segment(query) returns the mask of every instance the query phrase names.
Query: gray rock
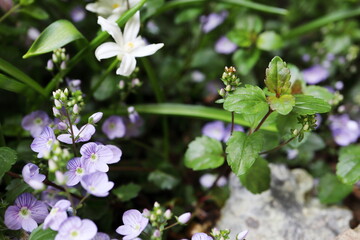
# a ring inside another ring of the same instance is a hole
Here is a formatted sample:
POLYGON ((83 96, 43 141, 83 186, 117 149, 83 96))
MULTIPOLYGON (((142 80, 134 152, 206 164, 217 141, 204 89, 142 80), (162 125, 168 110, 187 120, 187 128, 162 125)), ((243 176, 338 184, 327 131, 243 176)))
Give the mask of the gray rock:
POLYGON ((272 174, 271 187, 270 189, 260 194, 253 194, 241 185, 238 179, 235 175, 231 175, 230 180, 230 186, 231 194, 222 211, 222 216, 217 227, 221 229, 229 228, 233 240, 236 234, 246 229, 250 230, 246 240, 332 240, 339 234, 349 228, 349 222, 352 217, 351 211, 338 206, 323 206, 316 197, 312 196, 311 192, 314 186, 313 179, 307 172, 301 169, 295 169, 291 171, 282 165, 276 165, 270 164, 272 174))

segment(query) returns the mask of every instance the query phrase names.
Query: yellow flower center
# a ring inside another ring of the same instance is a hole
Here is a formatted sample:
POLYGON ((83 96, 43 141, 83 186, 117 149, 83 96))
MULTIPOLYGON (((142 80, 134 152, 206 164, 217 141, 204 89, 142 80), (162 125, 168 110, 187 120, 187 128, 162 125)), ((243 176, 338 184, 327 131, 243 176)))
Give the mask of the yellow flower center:
POLYGON ((120 7, 120 5, 116 3, 112 5, 112 8, 115 9, 119 7, 120 7))

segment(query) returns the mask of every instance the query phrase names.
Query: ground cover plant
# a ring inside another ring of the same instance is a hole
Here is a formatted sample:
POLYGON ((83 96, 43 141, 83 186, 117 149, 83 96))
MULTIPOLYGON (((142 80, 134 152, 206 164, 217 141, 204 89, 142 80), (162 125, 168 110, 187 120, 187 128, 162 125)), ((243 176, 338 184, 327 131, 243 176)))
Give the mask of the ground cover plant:
MULTIPOLYGON (((1 181, 0 224, 0 239, 195 239, 230 239, 229 231, 236 231, 238 239, 245 239, 249 231, 245 229, 217 229, 215 225, 229 193, 227 182, 229 174, 235 174, 243 186, 256 195, 270 189, 270 163, 284 164, 291 168, 300 167, 310 172, 318 181, 315 193, 323 204, 342 204, 344 199, 355 199, 360 173, 360 126, 359 69, 360 31, 359 24, 360 6, 357 1, 291 1, 279 2, 231 0, 212 1, 202 0, 100 0, 96 1, 36 0, 1 0, 0 33, 0 106, 0 177, 1 181)), ((358 225, 360 219, 354 217, 351 227, 358 225)))

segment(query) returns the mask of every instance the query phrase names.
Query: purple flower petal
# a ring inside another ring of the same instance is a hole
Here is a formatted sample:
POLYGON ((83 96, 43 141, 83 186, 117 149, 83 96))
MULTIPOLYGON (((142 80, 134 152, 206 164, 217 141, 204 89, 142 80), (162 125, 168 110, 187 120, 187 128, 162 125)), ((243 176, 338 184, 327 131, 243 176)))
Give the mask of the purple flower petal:
POLYGON ((213 138, 220 141, 224 138, 225 131, 225 127, 223 122, 221 121, 214 121, 204 125, 204 126, 202 129, 202 134, 209 137, 213 138))
POLYGON ((8 228, 12 230, 17 230, 21 229, 21 220, 19 216, 19 214, 20 208, 16 206, 11 206, 9 207, 8 207, 5 213, 5 220, 4 222, 7 227, 8 228))
POLYGON ((128 240, 133 239, 140 235, 140 233, 144 230, 147 225, 149 221, 149 219, 143 216, 138 210, 132 209, 125 212, 122 217, 124 225, 120 226, 116 229, 116 232, 122 235, 124 235, 123 240, 128 240))
POLYGON ((35 111, 25 116, 22 121, 22 127, 26 130, 30 131, 31 134, 34 138, 39 136, 42 133, 43 129, 51 123, 51 121, 47 113, 43 111, 35 111))
POLYGON ((95 196, 102 197, 104 197, 108 195, 110 190, 114 187, 114 183, 110 181, 108 181, 108 177, 106 173, 100 172, 96 172, 84 176, 81 180, 81 184, 83 188, 87 190, 87 192, 95 196))
POLYGON ((60 225, 58 233, 55 238, 55 240, 67 240, 71 239, 86 240, 90 240, 95 236, 97 232, 97 228, 95 224, 90 220, 86 219, 81 220, 79 217, 75 216, 67 218, 61 225, 60 225))
POLYGON ((219 38, 215 45, 215 51, 218 53, 224 54, 228 54, 232 53, 237 49, 237 45, 229 40, 227 37, 223 36, 219 38))
POLYGON ((125 129, 125 125, 121 117, 119 116, 110 116, 109 118, 105 120, 102 126, 102 130, 106 136, 110 139, 112 139, 124 137, 126 128, 125 129))
POLYGON ((22 227, 25 231, 32 232, 36 227, 37 229, 38 225, 35 220, 34 220, 31 218, 24 218, 22 221, 22 227))
POLYGON ((33 151, 38 153, 37 157, 40 158, 41 158, 48 152, 49 152, 52 146, 54 141, 56 140, 54 133, 54 131, 49 127, 45 127, 40 135, 34 139, 30 147, 33 151))
POLYGON ((309 84, 316 84, 321 82, 325 80, 329 77, 330 74, 328 70, 322 66, 320 65, 316 65, 302 71, 303 77, 306 83, 307 82, 309 84))
POLYGON ((109 161, 106 163, 111 164, 116 163, 120 161, 122 155, 122 151, 117 147, 113 145, 106 145, 106 147, 107 147, 111 150, 113 154, 113 158, 109 161))

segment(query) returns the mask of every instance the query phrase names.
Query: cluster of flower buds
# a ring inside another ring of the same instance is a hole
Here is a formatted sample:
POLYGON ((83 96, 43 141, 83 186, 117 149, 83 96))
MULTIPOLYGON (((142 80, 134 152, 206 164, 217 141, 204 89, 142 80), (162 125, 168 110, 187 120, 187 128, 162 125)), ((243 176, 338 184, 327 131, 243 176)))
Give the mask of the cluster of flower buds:
POLYGON ((214 240, 226 240, 230 238, 229 236, 230 232, 230 230, 228 229, 220 230, 216 228, 214 228, 212 229, 210 234, 214 237, 214 240))
POLYGON ((49 170, 49 172, 54 172, 60 169, 64 169, 66 166, 66 164, 72 157, 68 149, 61 149, 59 141, 55 140, 52 144, 50 151, 44 154, 44 158, 48 160, 49 170))
POLYGON ((219 91, 219 95, 224 98, 225 96, 226 98, 227 93, 234 91, 235 89, 241 85, 240 79, 237 76, 235 67, 231 66, 232 67, 225 67, 225 70, 222 75, 221 79, 225 86, 225 88, 221 88, 219 91))
POLYGON ((332 98, 329 103, 334 106, 336 106, 341 102, 342 102, 344 98, 342 94, 338 91, 337 90, 334 94, 333 100, 332 98))
POLYGON ((121 95, 122 94, 126 96, 128 93, 133 92, 138 88, 141 87, 143 83, 138 79, 140 78, 134 78, 130 80, 132 81, 124 80, 120 80, 118 86, 121 91, 121 95))
POLYGON ((53 71, 55 66, 59 70, 64 70, 66 67, 67 62, 69 59, 69 55, 66 54, 66 52, 65 48, 60 48, 53 51, 52 58, 48 60, 46 68, 49 71, 53 71))
POLYGON ((53 92, 54 102, 53 112, 55 117, 60 119, 61 120, 65 120, 63 119, 64 117, 67 121, 68 120, 66 115, 68 114, 71 119, 72 123, 78 116, 80 111, 84 104, 82 93, 80 90, 74 92, 70 92, 66 87, 64 91, 63 90, 59 89, 53 92), (64 114, 64 110, 65 112, 65 117, 64 114))
POLYGON ((303 140, 305 131, 306 132, 309 132, 315 130, 317 126, 317 121, 315 115, 302 115, 298 117, 298 123, 302 125, 301 129, 300 130, 296 129, 291 129, 291 133, 293 137, 299 136, 298 137, 299 142, 301 142, 303 140))

